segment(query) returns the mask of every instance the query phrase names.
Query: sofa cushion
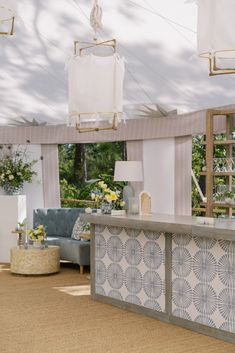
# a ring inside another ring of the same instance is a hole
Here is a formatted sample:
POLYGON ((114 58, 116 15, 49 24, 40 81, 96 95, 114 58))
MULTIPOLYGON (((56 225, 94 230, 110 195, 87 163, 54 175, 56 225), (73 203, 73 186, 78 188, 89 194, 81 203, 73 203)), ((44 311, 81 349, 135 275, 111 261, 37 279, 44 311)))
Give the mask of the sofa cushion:
POLYGON ((33 216, 33 226, 36 227, 40 224, 43 224, 47 233, 47 236, 60 237, 64 237, 71 238, 71 236, 74 224, 80 214, 85 212, 83 208, 60 208, 58 209, 35 209, 33 216))
POLYGON ((91 233, 85 228, 90 227, 90 224, 86 222, 81 221, 80 216, 79 216, 76 221, 73 227, 71 238, 74 239, 79 240, 81 239, 81 235, 85 233, 91 233))
POLYGON ((65 238, 66 237, 49 237, 47 240, 48 245, 58 245, 60 248, 60 256, 61 260, 63 260, 70 261, 74 263, 78 263, 80 265, 89 265, 90 263, 90 242, 88 241, 83 241, 65 238))

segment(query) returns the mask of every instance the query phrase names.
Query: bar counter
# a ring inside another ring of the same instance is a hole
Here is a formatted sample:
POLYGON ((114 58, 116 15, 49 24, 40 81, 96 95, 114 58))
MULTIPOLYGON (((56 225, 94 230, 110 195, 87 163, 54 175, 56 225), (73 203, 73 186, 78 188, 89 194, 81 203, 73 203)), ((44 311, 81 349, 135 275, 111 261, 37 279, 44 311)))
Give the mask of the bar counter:
POLYGON ((159 215, 154 214, 143 216, 138 215, 116 216, 93 214, 84 214, 81 219, 92 224, 91 251, 91 291, 93 299, 143 314, 218 338, 235 343, 235 221, 231 220, 214 219, 214 224, 200 224, 204 221, 200 218, 185 216, 159 215))

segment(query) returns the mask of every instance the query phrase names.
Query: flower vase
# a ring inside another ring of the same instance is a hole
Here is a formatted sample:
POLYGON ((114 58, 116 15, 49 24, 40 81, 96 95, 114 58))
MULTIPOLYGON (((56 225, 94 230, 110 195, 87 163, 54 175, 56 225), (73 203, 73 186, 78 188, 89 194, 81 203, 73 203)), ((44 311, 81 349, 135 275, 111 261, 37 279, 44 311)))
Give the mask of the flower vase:
POLYGON ((22 191, 23 186, 22 185, 18 186, 14 186, 10 184, 4 184, 3 187, 4 191, 6 195, 20 195, 22 191))
POLYGON ((33 247, 38 249, 41 248, 42 243, 40 243, 42 242, 38 240, 34 240, 33 243, 33 247))
POLYGON ((111 214, 112 207, 111 203, 105 202, 103 202, 101 206, 101 210, 102 214, 111 214))

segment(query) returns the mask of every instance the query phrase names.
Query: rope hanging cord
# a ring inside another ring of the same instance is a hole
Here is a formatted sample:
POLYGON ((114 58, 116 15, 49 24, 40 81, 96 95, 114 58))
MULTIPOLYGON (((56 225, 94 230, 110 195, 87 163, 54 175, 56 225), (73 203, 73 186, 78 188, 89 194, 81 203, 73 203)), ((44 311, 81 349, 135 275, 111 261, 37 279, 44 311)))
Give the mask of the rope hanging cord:
POLYGON ((95 0, 93 7, 91 11, 90 18, 90 22, 92 29, 93 27, 94 33, 94 40, 97 40, 96 36, 97 30, 102 28, 102 16, 103 12, 101 7, 98 4, 98 0, 95 0))

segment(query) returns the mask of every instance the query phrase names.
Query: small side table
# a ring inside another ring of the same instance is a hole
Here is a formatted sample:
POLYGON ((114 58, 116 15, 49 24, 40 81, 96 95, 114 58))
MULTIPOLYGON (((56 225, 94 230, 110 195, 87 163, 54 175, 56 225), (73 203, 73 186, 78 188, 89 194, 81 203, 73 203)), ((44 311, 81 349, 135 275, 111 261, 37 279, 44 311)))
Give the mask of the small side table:
POLYGON ((49 246, 48 248, 42 249, 38 249, 31 247, 27 249, 15 247, 11 249, 11 264, 10 268, 11 272, 15 274, 30 275, 36 275, 51 274, 59 272, 60 268, 60 257, 59 246, 49 246))
POLYGON ((19 247, 24 245, 23 235, 25 234, 25 230, 20 229, 18 230, 13 230, 12 232, 13 234, 17 234, 18 236, 17 244, 19 247))

